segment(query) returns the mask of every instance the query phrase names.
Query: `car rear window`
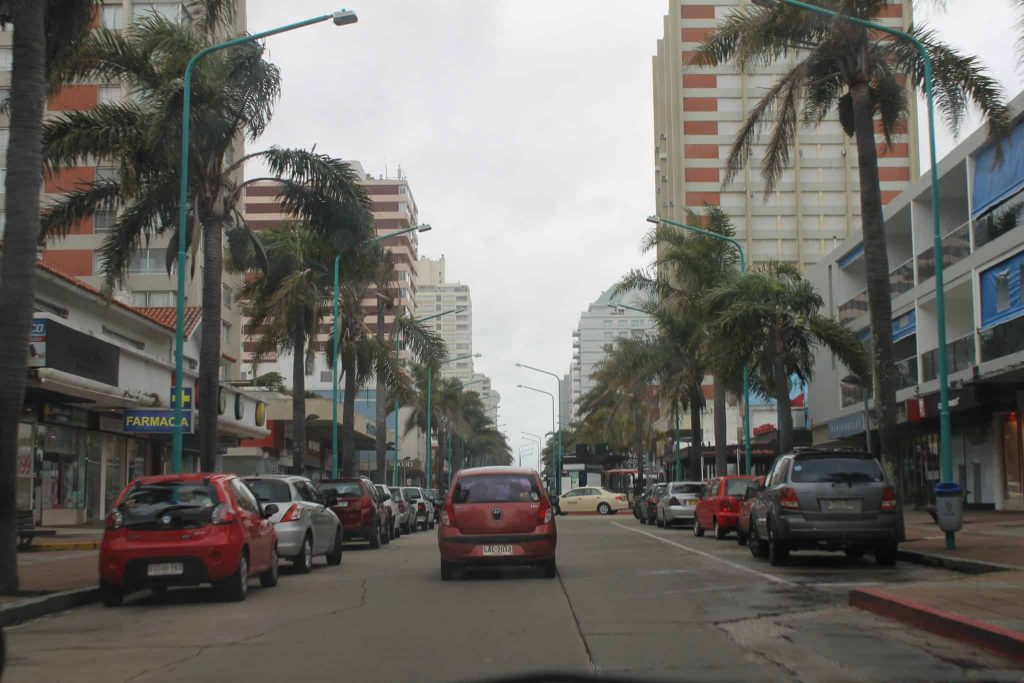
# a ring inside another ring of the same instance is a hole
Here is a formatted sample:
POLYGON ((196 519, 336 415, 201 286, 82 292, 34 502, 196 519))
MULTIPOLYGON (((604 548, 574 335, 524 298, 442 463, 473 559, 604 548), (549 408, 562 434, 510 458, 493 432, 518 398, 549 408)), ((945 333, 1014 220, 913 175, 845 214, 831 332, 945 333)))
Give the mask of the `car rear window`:
POLYGON ((671 492, 674 494, 689 494, 700 495, 703 490, 703 486, 700 484, 677 484, 672 486, 671 492))
POLYGON ((458 504, 510 502, 536 502, 541 500, 541 492, 533 478, 527 475, 509 474, 495 474, 491 475, 477 475, 461 478, 456 485, 452 494, 452 502, 458 504))
POLYGON ((266 502, 290 502, 292 498, 291 488, 287 482, 281 480, 267 479, 246 479, 245 481, 261 503, 266 502))
POLYGON ((745 495, 748 485, 754 480, 746 479, 734 479, 726 481, 726 488, 725 495, 730 496, 741 496, 745 495))
POLYGON ((403 492, 404 496, 407 501, 415 500, 421 497, 419 491, 412 489, 404 489, 403 492))
POLYGON ((884 480, 882 471, 876 460, 866 458, 850 457, 813 457, 794 459, 791 471, 791 481, 805 483, 828 483, 841 482, 846 483, 869 482, 880 482, 884 480))
POLYGON ((333 482, 331 483, 325 483, 321 485, 321 491, 326 494, 333 492, 339 498, 356 498, 364 496, 364 492, 359 482, 333 482))
POLYGON ((130 529, 147 530, 168 530, 203 527, 210 523, 212 510, 221 501, 214 486, 206 483, 193 481, 166 481, 134 486, 128 491, 118 508, 124 518, 125 526, 130 529))

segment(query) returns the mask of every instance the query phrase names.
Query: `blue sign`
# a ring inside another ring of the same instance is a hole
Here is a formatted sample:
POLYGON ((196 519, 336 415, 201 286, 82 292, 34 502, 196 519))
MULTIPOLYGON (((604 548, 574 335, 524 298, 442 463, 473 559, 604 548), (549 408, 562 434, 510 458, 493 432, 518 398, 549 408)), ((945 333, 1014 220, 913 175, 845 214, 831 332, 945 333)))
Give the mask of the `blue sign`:
POLYGON ((183 402, 182 406, 183 411, 191 411, 193 408, 193 389, 190 387, 185 387, 178 393, 172 386, 170 396, 170 407, 173 409, 176 405, 176 398, 179 393, 183 396, 183 402))
MULTIPOLYGON (((173 433, 175 426, 175 417, 173 409, 136 409, 125 411, 123 432, 128 433, 173 433)), ((182 415, 181 422, 184 432, 189 433, 193 432, 193 419, 191 411, 185 411, 182 415)))

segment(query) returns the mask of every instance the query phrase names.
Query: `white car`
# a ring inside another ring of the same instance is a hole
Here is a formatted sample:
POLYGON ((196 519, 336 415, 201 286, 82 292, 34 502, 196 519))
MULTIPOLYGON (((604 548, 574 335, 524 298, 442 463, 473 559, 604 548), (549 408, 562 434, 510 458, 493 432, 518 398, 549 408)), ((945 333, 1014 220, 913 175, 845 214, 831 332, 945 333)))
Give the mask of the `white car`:
POLYGON ((417 487, 402 487, 401 490, 406 503, 411 505, 415 513, 413 526, 418 529, 433 529, 435 525, 434 520, 434 507, 421 488, 417 487))
POLYGON ((286 475, 262 475, 243 478, 246 483, 256 496, 261 505, 274 503, 279 510, 269 518, 277 535, 279 556, 290 560, 301 574, 311 571, 314 556, 325 555, 328 565, 340 565, 342 558, 343 533, 339 519, 309 479, 300 476, 286 475))
POLYGON ((389 535, 391 539, 395 539, 400 538, 402 531, 400 524, 401 515, 396 495, 387 485, 375 484, 375 488, 382 499, 382 507, 387 510, 388 517, 389 535))

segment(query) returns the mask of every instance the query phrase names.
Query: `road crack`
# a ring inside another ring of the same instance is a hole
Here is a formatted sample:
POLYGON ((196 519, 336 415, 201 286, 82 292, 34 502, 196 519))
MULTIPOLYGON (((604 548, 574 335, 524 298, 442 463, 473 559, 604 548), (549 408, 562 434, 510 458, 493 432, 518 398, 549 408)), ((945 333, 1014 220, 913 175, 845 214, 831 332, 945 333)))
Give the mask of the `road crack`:
POLYGON ((586 637, 583 632, 580 620, 574 605, 563 580, 560 571, 557 578, 576 626, 578 635, 585 650, 591 672, 598 672, 599 668, 595 662, 592 651, 586 637))

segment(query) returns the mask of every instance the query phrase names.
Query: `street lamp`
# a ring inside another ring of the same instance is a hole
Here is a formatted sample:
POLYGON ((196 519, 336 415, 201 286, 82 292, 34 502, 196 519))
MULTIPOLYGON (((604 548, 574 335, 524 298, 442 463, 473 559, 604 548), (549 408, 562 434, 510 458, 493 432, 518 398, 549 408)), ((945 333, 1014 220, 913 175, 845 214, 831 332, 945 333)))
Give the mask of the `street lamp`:
POLYGON ((870 427, 868 399, 868 393, 866 387, 860 378, 854 375, 848 375, 839 381, 843 385, 858 387, 862 388, 863 404, 863 416, 866 445, 866 452, 871 453, 872 449, 870 431, 870 427))
POLYGON ((517 362, 514 366, 531 370, 553 377, 556 381, 558 396, 558 407, 557 454, 555 471, 558 473, 558 484, 556 489, 560 494, 560 484, 563 456, 562 436, 563 422, 563 416, 561 415, 562 403, 562 380, 557 374, 528 365, 517 362))
MULTIPOLYGON (((561 433, 556 430, 556 411, 555 406, 556 400, 554 395, 549 392, 526 385, 518 384, 518 388, 530 390, 539 393, 544 394, 551 398, 552 404, 552 435, 561 433)), ((560 447, 559 453, 557 458, 553 458, 553 467, 555 478, 555 488, 556 494, 560 495, 561 491, 560 479, 562 465, 560 447)))
POLYGON ((353 10, 341 9, 331 13, 250 35, 246 35, 205 48, 192 56, 185 68, 183 89, 181 162, 179 197, 176 315, 175 360, 174 430, 172 437, 172 473, 180 473, 182 464, 183 436, 184 348, 186 234, 190 135, 191 84, 193 71, 198 62, 211 53, 281 33, 331 20, 338 26, 355 23, 359 19, 353 10))
MULTIPOLYGON (((952 443, 946 346, 946 333, 943 256, 934 114, 933 71, 932 59, 923 43, 911 34, 877 23, 796 0, 753 0, 754 4, 770 9, 781 3, 800 9, 817 13, 891 35, 912 44, 922 58, 928 121, 932 216, 933 220, 933 242, 937 340, 937 370, 939 386, 940 452, 941 474, 944 481, 953 481, 952 443)), ((955 548, 955 532, 946 532, 946 546, 949 551, 955 548)))
MULTIPOLYGON (((703 236, 729 243, 738 250, 740 269, 741 274, 746 271, 745 251, 738 240, 710 231, 680 222, 662 218, 656 215, 646 217, 647 222, 656 224, 664 223, 699 234, 703 236)), ((749 367, 744 365, 742 381, 743 385, 745 468, 747 474, 752 473, 752 459, 751 444, 752 440, 750 418, 750 392, 749 367)), ((691 452, 695 445, 691 443, 691 452)))
MULTIPOLYGON (((340 263, 341 253, 335 255, 334 264, 333 324, 332 401, 332 478, 336 479, 339 475, 338 468, 338 417, 337 413, 338 395, 338 358, 340 338, 339 302, 340 294, 340 263)), ((364 241, 362 245, 372 245, 387 239, 412 232, 427 232, 433 228, 428 224, 414 226, 385 235, 378 236, 364 241)))
MULTIPOLYGON (((426 488, 432 488, 431 453, 432 449, 431 440, 432 392, 432 378, 433 368, 428 366, 427 405, 426 428, 426 488)), ((483 354, 475 353, 477 354, 467 354, 443 361, 440 365, 470 358, 477 358, 483 354)))

